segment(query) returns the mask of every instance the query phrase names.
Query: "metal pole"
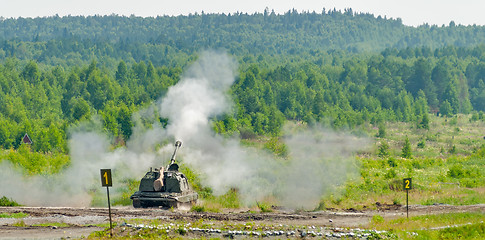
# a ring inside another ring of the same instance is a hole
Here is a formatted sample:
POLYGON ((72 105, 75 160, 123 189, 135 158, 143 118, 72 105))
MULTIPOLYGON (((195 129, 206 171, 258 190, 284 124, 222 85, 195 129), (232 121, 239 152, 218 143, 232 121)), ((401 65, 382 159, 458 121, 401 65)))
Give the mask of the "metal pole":
POLYGON ((407 214, 407 218, 409 218, 409 210, 408 197, 408 193, 409 191, 410 190, 406 189, 406 194, 407 192, 406 197, 406 208, 407 212, 406 210, 407 214))
POLYGON ((107 191, 108 205, 109 213, 110 229, 110 237, 112 237, 113 236, 112 225, 111 213, 110 202, 109 191, 109 187, 106 187, 107 191))

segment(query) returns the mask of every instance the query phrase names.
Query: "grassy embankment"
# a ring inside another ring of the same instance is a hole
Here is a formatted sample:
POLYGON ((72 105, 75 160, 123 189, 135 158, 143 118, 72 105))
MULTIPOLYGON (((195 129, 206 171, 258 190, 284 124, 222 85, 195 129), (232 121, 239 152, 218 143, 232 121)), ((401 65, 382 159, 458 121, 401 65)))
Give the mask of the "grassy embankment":
MULTIPOLYGON (((414 189, 409 192, 409 203, 423 205, 440 204, 464 205, 485 203, 485 139, 485 123, 481 121, 470 122, 469 117, 461 115, 455 118, 443 118, 433 117, 429 130, 419 129, 414 125, 407 123, 392 123, 386 125, 386 133, 384 137, 376 139, 375 145, 372 151, 357 158, 360 165, 360 178, 348 181, 340 193, 328 196, 323 201, 325 207, 340 208, 375 208, 375 202, 390 204, 405 204, 405 195, 402 189, 402 179, 412 177, 414 189), (401 152, 406 136, 411 144, 412 158, 401 158, 401 152), (389 145, 388 156, 380 157, 376 156, 380 146, 384 142, 389 145)), ((369 133, 377 135, 378 130, 369 128, 369 133)))

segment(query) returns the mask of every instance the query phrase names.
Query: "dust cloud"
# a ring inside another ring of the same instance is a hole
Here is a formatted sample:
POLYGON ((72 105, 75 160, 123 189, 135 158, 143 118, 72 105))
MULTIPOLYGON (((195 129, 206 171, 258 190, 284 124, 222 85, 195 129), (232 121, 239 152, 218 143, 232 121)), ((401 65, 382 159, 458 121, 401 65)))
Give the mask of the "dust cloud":
POLYGON ((286 145, 288 146, 291 160, 287 169, 281 197, 284 206, 294 208, 313 209, 318 205, 320 200, 323 195, 336 192, 338 187, 345 183, 347 179, 358 176, 358 167, 353 154, 369 146, 368 140, 364 138, 359 138, 350 134, 335 131, 318 126, 300 130, 295 133, 285 136, 284 140, 286 145))
MULTIPOLYGON (((101 186, 100 168, 112 168, 113 182, 113 194, 118 194, 123 191, 121 182, 129 178, 139 180, 150 167, 159 167, 167 164, 174 149, 174 140, 181 140, 183 144, 176 158, 201 175, 203 185, 211 187, 216 195, 223 194, 232 188, 238 189, 244 203, 252 204, 269 196, 276 198, 282 205, 293 208, 314 209, 324 194, 335 191, 335 187, 344 183, 349 176, 358 172, 358 168, 355 164, 353 154, 369 145, 366 140, 347 134, 334 132, 321 127, 305 128, 285 128, 283 139, 288 149, 289 157, 286 159, 278 158, 266 151, 242 146, 238 137, 223 137, 214 133, 212 129, 211 119, 225 113, 231 113, 233 104, 228 92, 234 82, 237 71, 236 61, 225 53, 212 51, 208 51, 201 54, 199 59, 187 69, 179 82, 168 90, 165 96, 151 106, 136 113, 131 117, 134 123, 133 134, 124 148, 111 149, 112 139, 96 131, 78 126, 72 129, 69 147, 70 151, 71 163, 67 169, 60 174, 48 177, 43 176, 25 177, 6 161, 1 162, 0 175, 1 195, 11 198, 22 204, 32 206, 89 206, 93 201, 93 197, 101 199, 104 192, 101 186), (160 123, 158 116, 168 119, 168 123, 164 128, 160 123)), ((90 129, 98 129, 102 127, 100 122, 93 121, 96 126, 90 129)))

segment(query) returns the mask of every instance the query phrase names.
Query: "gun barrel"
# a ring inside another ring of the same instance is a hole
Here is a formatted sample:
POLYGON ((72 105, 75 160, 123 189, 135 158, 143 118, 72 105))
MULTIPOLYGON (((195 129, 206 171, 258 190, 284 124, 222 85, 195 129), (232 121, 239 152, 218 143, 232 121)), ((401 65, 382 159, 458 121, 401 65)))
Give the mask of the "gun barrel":
POLYGON ((181 147, 182 143, 181 141, 176 141, 175 144, 175 149, 173 154, 171 158, 171 163, 172 165, 175 161, 177 150, 181 147))

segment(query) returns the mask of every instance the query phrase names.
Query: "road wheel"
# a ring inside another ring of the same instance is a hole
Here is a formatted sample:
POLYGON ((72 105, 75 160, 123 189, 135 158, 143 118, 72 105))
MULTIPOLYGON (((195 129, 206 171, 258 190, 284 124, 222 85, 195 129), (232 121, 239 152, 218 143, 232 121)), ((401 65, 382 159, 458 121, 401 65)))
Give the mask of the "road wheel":
POLYGON ((136 208, 141 208, 142 206, 141 201, 138 199, 133 199, 133 207, 136 208))

